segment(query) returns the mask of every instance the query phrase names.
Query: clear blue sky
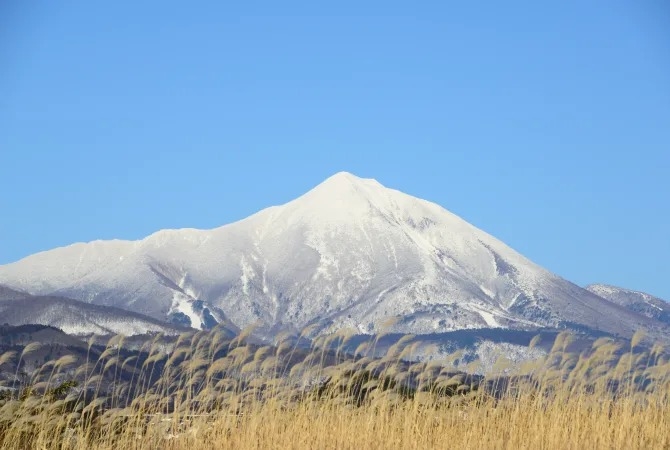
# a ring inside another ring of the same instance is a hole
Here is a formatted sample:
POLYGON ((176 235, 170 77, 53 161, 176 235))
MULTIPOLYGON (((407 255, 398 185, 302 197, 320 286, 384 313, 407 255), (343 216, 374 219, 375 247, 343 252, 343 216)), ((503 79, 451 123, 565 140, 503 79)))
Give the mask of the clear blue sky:
POLYGON ((605 282, 651 292, 670 300, 670 6, 664 1, 602 0, 451 2, 305 2, 31 1, 7 0, 0 3, 0 263, 11 262, 34 252, 79 241, 113 238, 139 239, 161 228, 193 227, 211 228, 242 218, 262 208, 291 200, 337 171, 345 170, 436 202, 497 237, 545 267, 577 283, 605 282))

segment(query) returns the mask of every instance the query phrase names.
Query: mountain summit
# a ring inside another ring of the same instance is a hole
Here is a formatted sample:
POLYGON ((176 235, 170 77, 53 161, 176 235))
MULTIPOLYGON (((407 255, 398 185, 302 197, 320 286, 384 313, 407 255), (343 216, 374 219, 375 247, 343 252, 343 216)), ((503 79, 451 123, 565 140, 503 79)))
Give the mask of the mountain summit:
POLYGON ((468 328, 499 327, 526 329, 541 327, 572 327, 629 336, 640 327, 659 329, 658 321, 604 299, 546 271, 496 239, 435 204, 385 187, 376 181, 341 172, 333 176, 304 195, 284 205, 269 208, 241 221, 211 230, 162 230, 140 241, 100 241, 74 245, 37 254, 0 268, 0 283, 37 295, 58 295, 96 304, 114 306, 196 328, 208 327, 224 320, 240 327, 258 323, 268 335, 283 330, 297 330, 312 324, 317 331, 328 332, 345 327, 372 334, 393 321, 391 331, 429 333, 468 328))

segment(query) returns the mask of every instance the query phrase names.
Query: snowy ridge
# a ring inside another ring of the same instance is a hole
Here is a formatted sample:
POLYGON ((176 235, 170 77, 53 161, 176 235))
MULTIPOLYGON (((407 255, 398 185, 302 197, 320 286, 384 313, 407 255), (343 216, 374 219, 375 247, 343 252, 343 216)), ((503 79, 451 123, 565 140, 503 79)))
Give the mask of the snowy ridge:
POLYGON ((594 284, 586 287, 586 289, 603 298, 627 309, 641 314, 647 317, 655 319, 670 325, 670 304, 664 300, 646 293, 602 284, 594 284))
POLYGON ((378 332, 393 321, 390 331, 420 334, 475 328, 494 327, 523 329, 574 326, 628 336, 641 326, 665 333, 655 318, 633 311, 549 273, 485 232, 478 229, 438 205, 383 186, 377 182, 340 172, 299 198, 284 205, 269 208, 238 222, 211 230, 163 230, 136 242, 115 241, 80 244, 37 254, 0 268, 0 283, 35 294, 62 295, 95 304, 112 306, 197 328, 223 321, 242 328, 255 323, 265 335, 315 324, 317 332, 329 332, 345 327, 368 333, 378 332))

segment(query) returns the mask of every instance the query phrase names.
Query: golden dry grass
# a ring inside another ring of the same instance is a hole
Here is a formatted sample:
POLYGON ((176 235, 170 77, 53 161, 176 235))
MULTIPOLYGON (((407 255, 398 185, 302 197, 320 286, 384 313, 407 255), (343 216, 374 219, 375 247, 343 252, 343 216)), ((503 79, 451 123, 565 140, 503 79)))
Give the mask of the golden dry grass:
MULTIPOLYGON (((97 360, 77 362, 67 355, 45 365, 0 402, 0 448, 13 449, 219 449, 440 448, 475 449, 632 449, 670 448, 670 366, 660 346, 649 350, 620 349, 612 340, 600 339, 586 352, 571 354, 566 351, 569 338, 562 334, 547 357, 531 368, 532 377, 498 378, 491 382, 456 372, 435 362, 404 362, 404 339, 382 359, 360 355, 354 359, 319 345, 305 352, 289 340, 274 346, 244 345, 240 339, 229 341, 216 332, 183 335, 168 352, 161 349, 157 339, 148 343, 144 354, 123 358, 120 351, 121 337, 112 339, 97 360)), ((30 353, 0 355, 0 364, 8 364, 30 353)))

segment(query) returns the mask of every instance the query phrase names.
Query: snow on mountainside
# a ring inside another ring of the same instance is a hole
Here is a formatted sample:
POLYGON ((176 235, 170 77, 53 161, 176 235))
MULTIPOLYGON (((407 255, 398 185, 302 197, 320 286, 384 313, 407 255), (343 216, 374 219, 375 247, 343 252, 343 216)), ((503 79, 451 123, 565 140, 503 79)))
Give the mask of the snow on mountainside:
POLYGON ((499 241, 437 205, 382 186, 377 182, 340 172, 301 197, 282 206, 268 208, 244 220, 212 230, 163 230, 136 242, 115 241, 78 244, 41 253, 0 268, 0 283, 35 294, 60 295, 99 305, 109 305, 199 328, 228 320, 240 327, 258 323, 267 335, 282 330, 298 330, 314 324, 316 331, 326 332, 345 327, 367 334, 381 330, 392 318, 394 332, 433 333, 472 328, 503 327, 530 329, 542 326, 588 328, 629 337, 639 326, 661 333, 665 326, 653 319, 621 307, 544 270, 499 241))
POLYGON ((599 296, 628 309, 670 325, 670 304, 664 300, 645 293, 603 284, 594 284, 586 287, 587 290, 594 293, 599 296))

